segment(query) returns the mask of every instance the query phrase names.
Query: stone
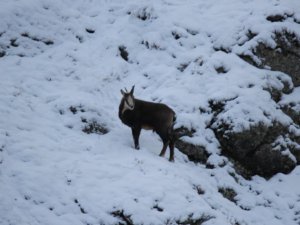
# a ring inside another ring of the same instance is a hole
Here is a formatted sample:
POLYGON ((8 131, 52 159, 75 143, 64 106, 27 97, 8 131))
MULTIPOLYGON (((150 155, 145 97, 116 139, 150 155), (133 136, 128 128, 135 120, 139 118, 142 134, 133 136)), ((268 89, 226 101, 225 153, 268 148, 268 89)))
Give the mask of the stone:
POLYGON ((261 60, 260 64, 256 63, 250 56, 246 55, 242 55, 241 58, 242 58, 249 63, 260 68, 269 67, 271 70, 283 72, 287 74, 291 77, 295 87, 300 86, 300 41, 294 33, 290 33, 286 31, 281 31, 283 32, 278 32, 274 34, 274 39, 276 43, 276 47, 274 48, 269 47, 266 43, 259 43, 252 52, 261 60))
POLYGON ((262 123, 251 127, 250 129, 239 132, 234 132, 227 129, 222 129, 230 126, 224 124, 214 129, 215 134, 221 145, 223 154, 229 157, 231 157, 244 167, 254 175, 256 174, 268 178, 279 172, 288 173, 296 167, 296 162, 290 157, 284 154, 279 150, 275 150, 273 144, 279 135, 287 133, 287 127, 279 123, 274 122, 273 126, 267 126, 262 123))

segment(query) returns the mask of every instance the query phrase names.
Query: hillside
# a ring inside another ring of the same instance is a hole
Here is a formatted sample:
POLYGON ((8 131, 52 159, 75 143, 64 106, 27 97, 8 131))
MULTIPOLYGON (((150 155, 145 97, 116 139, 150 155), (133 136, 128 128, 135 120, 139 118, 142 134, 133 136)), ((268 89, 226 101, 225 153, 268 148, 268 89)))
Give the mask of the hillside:
POLYGON ((0 225, 31 225, 162 224, 287 225, 300 224, 300 67, 300 2, 296 0, 258 1, 219 0, 211 2, 199 0, 116 1, 85 1, 16 0, 0 2, 0 125, 0 225), (131 132, 118 118, 118 108, 122 96, 119 89, 128 88, 135 84, 135 98, 167 104, 177 113, 176 129, 182 133, 175 152, 175 163, 168 162, 168 151, 165 158, 158 157, 162 144, 157 134, 148 131, 142 131, 139 151, 134 150, 131 132))

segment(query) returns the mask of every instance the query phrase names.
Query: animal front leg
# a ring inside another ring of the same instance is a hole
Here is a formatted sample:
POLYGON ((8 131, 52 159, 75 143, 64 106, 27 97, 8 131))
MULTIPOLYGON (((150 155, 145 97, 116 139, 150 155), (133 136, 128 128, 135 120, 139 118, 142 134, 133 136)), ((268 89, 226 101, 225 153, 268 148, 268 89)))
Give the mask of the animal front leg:
POLYGON ((164 157, 164 155, 165 155, 168 144, 168 142, 164 142, 163 147, 159 155, 159 156, 164 157))
POLYGON ((135 149, 138 149, 136 150, 140 149, 139 142, 139 138, 141 130, 141 128, 132 128, 132 133, 134 141, 135 149))

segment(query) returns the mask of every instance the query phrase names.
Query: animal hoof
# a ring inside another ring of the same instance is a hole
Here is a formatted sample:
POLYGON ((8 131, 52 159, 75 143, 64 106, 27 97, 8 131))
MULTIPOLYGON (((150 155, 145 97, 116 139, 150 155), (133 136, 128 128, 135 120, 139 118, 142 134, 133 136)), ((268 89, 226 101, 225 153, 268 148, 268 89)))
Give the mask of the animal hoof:
POLYGON ((168 160, 171 162, 175 162, 174 158, 168 160))
POLYGON ((140 146, 136 146, 135 149, 138 150, 140 149, 140 146))

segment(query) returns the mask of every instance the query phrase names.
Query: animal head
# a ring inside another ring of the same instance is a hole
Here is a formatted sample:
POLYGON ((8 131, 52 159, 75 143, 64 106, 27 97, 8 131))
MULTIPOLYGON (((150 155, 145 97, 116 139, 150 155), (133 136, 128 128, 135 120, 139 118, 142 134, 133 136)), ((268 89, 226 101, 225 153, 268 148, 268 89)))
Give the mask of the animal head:
POLYGON ((136 86, 133 85, 131 90, 129 93, 125 87, 125 93, 122 89, 121 92, 121 93, 123 96, 124 103, 123 112, 128 109, 129 110, 133 110, 135 106, 135 100, 133 95, 134 91, 134 87, 136 86))

